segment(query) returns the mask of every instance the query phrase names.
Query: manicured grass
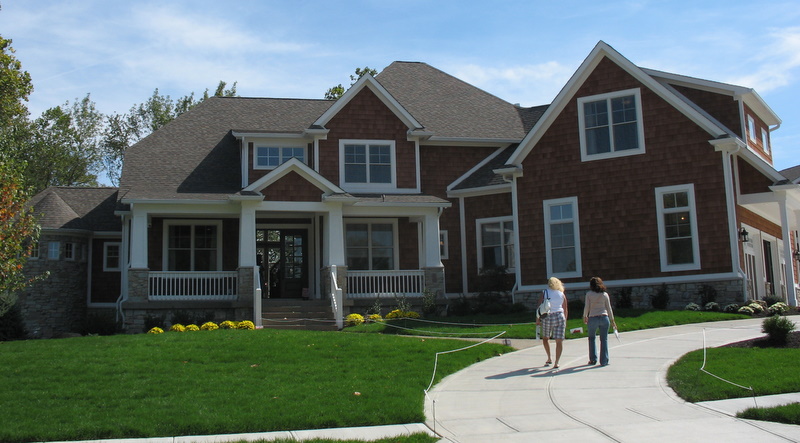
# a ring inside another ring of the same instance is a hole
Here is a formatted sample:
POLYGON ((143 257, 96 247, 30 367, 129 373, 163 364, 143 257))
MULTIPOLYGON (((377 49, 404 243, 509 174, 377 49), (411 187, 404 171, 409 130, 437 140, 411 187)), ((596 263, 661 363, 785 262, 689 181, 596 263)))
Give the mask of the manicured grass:
MULTIPOLYGON (((461 341, 411 338, 377 334, 358 335, 326 332, 217 330, 196 332, 130 335, 10 342, 0 342, 0 366, 5 374, 0 390, 0 441, 7 442, 219 434, 423 422, 423 391, 431 380, 435 353, 462 347, 461 341)), ((500 345, 485 345, 439 357, 437 380, 471 364, 509 350, 500 345)))
MULTIPOLYGON (((796 375, 794 369, 800 356, 800 349, 790 348, 749 348, 722 347, 707 349, 707 358, 705 370, 734 383, 747 387, 752 387, 756 396, 793 392, 800 392, 800 380, 796 375)), ((700 371, 703 360, 703 350, 697 350, 684 355, 667 372, 667 383, 683 399, 692 402, 748 397, 754 395, 751 391, 731 385, 700 371)))
MULTIPOLYGON (((417 433, 406 436, 393 437, 370 441, 370 443, 434 443, 441 440, 423 433, 417 433)), ((322 439, 313 439, 311 440, 304 440, 303 443, 365 443, 365 440, 344 440, 322 439)), ((297 441, 292 439, 279 439, 269 441, 269 443, 297 443, 297 441)), ((256 443, 261 443, 257 441, 256 443)))
MULTIPOLYGON (((463 317, 434 317, 417 320, 409 319, 392 320, 345 328, 346 332, 364 332, 409 335, 477 337, 487 338, 505 331, 501 338, 535 339, 535 319, 532 313, 518 313, 507 315, 479 315, 463 317)), ((620 310, 614 314, 620 332, 696 323, 751 318, 745 315, 714 312, 692 311, 664 311, 620 310)), ((586 326, 580 317, 582 313, 571 313, 567 326, 566 339, 586 337, 586 326), (568 331, 574 328, 583 328, 583 333, 573 334, 568 331)))
POLYGON ((776 422, 798 425, 800 425, 800 403, 793 403, 791 404, 768 408, 751 408, 737 414, 737 417, 756 420, 776 422))

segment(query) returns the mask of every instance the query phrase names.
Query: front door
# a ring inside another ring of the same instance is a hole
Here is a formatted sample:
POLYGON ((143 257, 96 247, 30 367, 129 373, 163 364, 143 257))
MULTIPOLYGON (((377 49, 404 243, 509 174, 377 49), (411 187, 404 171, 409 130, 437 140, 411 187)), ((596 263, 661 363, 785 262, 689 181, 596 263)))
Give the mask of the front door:
POLYGON ((307 258, 308 254, 308 229, 258 229, 256 237, 257 243, 257 261, 261 267, 262 297, 269 298, 301 298, 308 286, 307 258))

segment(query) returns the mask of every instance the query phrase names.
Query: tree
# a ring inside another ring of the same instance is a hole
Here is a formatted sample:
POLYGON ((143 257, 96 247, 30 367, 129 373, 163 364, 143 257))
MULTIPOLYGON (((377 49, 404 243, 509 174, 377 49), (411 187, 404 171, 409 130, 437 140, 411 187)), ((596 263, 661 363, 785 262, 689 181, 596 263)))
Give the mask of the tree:
MULTIPOLYGON (((174 101, 170 96, 160 94, 156 88, 153 95, 145 102, 132 107, 127 114, 114 114, 106 117, 104 130, 101 143, 103 150, 103 162, 108 176, 112 183, 117 184, 120 176, 122 161, 125 150, 149 134, 161 128, 176 118, 209 98, 209 89, 205 90, 202 97, 196 101, 193 92, 174 101)), ((230 89, 226 89, 227 82, 220 81, 213 95, 217 97, 237 97, 235 81, 230 89)))
MULTIPOLYGON (((378 71, 367 66, 363 68, 356 68, 355 73, 350 75, 351 82, 350 87, 354 84, 362 77, 367 74, 369 74, 373 77, 377 75, 378 71)), ((335 100, 341 97, 345 93, 345 89, 341 84, 337 84, 339 85, 329 88, 326 92, 324 98, 330 100, 335 100)))
POLYGON ((33 89, 29 72, 22 71, 21 62, 14 57, 14 48, 11 46, 12 40, 4 38, 0 35, 0 128, 5 129, 9 127, 13 121, 20 117, 27 117, 28 111, 24 103, 28 98, 33 89))

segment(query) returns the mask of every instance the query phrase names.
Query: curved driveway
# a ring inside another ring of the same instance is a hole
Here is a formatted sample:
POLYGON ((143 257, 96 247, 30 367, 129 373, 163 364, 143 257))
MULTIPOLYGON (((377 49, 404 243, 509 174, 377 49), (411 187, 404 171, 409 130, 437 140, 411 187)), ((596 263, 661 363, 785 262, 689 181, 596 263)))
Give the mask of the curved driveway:
POLYGON ((585 339, 566 340, 559 371, 543 366, 546 358, 539 342, 530 341, 520 346, 533 346, 476 364, 446 378, 431 390, 425 404, 426 424, 441 436, 444 442, 624 442, 800 442, 800 426, 737 419, 711 408, 681 401, 666 384, 665 375, 669 365, 686 352, 702 348, 704 339, 709 347, 762 336, 761 328, 763 318, 698 324, 621 333, 620 341, 609 335, 611 360, 608 366, 587 366, 587 343, 585 339))

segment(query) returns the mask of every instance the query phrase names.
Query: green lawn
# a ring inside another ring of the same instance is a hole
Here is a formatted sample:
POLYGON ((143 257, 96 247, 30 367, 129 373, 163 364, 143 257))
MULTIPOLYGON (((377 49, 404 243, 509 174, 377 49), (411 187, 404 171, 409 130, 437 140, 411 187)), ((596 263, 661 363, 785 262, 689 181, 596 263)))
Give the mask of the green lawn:
MULTIPOLYGON (((405 335, 450 336, 455 337, 490 337, 505 331, 501 338, 531 339, 535 338, 535 320, 532 313, 518 313, 504 316, 480 315, 461 317, 434 317, 416 320, 412 319, 391 320, 345 328, 347 332, 396 334, 405 335)), ((615 319, 620 332, 694 323, 751 318, 745 315, 714 312, 690 311, 666 311, 618 310, 615 319)), ((567 339, 586 337, 586 325, 582 322, 581 313, 571 313, 567 326, 567 339), (574 328, 583 328, 583 333, 573 334, 568 331, 574 328)))
MULTIPOLYGON (((219 330, 196 332, 130 335, 8 342, 0 342, 0 366, 5 374, 0 390, 0 441, 9 442, 218 434, 418 422, 424 421, 423 392, 431 380, 435 353, 464 347, 463 341, 424 339, 377 334, 358 335, 326 332, 257 330, 219 330)), ((488 344, 440 357, 436 379, 511 349, 488 344)))

